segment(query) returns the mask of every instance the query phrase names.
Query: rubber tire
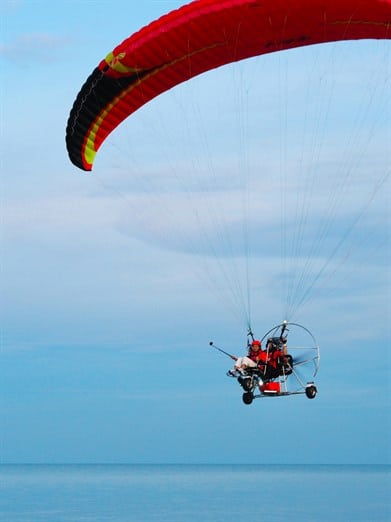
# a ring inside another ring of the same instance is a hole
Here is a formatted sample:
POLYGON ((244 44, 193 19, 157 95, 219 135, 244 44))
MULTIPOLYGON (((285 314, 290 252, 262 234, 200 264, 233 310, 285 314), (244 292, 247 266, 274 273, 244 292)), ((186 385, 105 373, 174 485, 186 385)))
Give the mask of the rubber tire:
POLYGON ((251 377, 246 377, 248 378, 244 378, 242 384, 243 389, 247 392, 252 392, 254 388, 253 379, 252 381, 251 377))
POLYGON ((247 393, 243 393, 242 398, 243 402, 247 405, 250 405, 253 401, 253 393, 251 392, 245 392, 247 393))
POLYGON ((305 391, 307 398, 312 399, 316 398, 317 390, 316 386, 312 385, 311 386, 307 386, 305 389, 305 391))

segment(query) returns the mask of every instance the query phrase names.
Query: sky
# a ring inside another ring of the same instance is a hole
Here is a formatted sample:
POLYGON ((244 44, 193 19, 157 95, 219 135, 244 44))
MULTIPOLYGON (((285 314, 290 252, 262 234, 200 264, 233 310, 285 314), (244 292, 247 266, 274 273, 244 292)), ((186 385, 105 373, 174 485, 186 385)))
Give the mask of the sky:
POLYGON ((0 459, 2 463, 335 463, 390 464, 390 211, 391 119, 389 94, 391 61, 389 42, 359 42, 274 55, 213 71, 155 99, 114 132, 98 154, 92 174, 83 173, 69 162, 65 144, 65 130, 70 109, 84 81, 104 56, 137 29, 183 3, 174 1, 33 1, 3 0, 0 7, 1 201, 1 295, 0 459), (313 333, 321 349, 321 365, 315 379, 319 392, 314 401, 302 396, 256 400, 250 407, 242 404, 239 384, 225 376, 233 361, 208 345, 211 340, 228 353, 244 354, 248 322, 257 338, 285 319, 302 324, 313 333))

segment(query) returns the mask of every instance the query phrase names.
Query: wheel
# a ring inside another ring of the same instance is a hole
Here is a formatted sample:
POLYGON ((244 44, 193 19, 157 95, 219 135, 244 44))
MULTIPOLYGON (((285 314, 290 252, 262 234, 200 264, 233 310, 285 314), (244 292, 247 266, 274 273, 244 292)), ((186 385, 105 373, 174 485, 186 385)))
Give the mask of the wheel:
POLYGON ((253 401, 253 393, 251 392, 247 392, 243 394, 242 399, 244 403, 248 405, 252 403, 253 401))
POLYGON ((252 392, 254 388, 254 386, 253 379, 250 377, 240 377, 238 380, 241 385, 246 392, 252 392))
POLYGON ((305 391, 307 398, 312 399, 314 399, 317 393, 317 389, 316 386, 312 385, 305 387, 305 391))

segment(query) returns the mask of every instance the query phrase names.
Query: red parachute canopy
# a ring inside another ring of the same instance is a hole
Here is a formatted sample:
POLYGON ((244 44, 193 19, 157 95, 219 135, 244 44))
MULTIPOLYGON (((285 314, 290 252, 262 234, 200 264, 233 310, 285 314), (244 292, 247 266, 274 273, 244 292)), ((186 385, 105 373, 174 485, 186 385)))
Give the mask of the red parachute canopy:
POLYGON ((89 77, 78 95, 70 114, 66 132, 67 149, 72 163, 84 170, 91 170, 95 155, 104 140, 123 120, 153 98, 184 81, 219 66, 254 56, 307 45, 336 41, 363 39, 389 39, 391 31, 391 0, 196 0, 163 16, 137 32, 117 46, 98 66, 89 77))

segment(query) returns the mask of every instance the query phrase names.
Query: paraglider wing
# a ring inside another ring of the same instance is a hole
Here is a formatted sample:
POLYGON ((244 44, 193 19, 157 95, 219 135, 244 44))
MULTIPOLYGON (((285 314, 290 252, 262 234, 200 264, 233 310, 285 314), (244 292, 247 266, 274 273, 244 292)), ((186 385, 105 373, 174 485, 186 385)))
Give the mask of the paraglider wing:
POLYGON ((391 36, 391 0, 197 0, 169 13, 132 35, 113 50, 90 75, 77 97, 69 117, 66 134, 67 149, 72 163, 84 170, 91 170, 96 153, 107 136, 126 118, 156 96, 189 79, 204 72, 223 65, 254 56, 307 45, 333 41, 363 39, 385 39, 391 36))

